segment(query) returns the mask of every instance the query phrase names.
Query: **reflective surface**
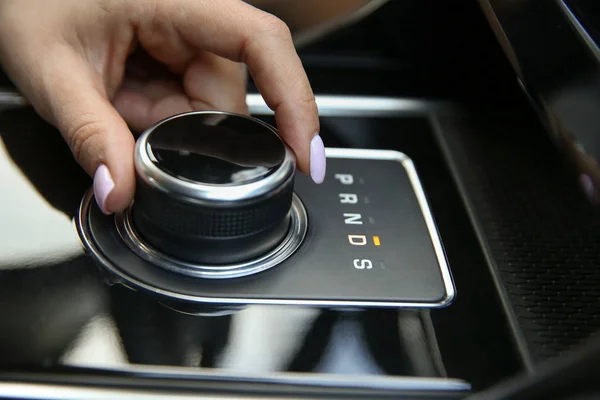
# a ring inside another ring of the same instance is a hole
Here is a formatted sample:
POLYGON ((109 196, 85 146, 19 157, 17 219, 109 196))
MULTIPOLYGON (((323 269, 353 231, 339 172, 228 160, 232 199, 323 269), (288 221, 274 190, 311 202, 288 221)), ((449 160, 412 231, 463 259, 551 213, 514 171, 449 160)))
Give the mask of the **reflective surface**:
POLYGON ((458 381, 479 387, 489 385, 518 368, 493 291, 475 240, 437 149, 427 121, 421 117, 400 119, 323 118, 322 134, 328 146, 393 149, 407 153, 414 160, 432 207, 456 280, 459 296, 451 307, 434 311, 409 311, 397 309, 330 309, 315 307, 258 305, 240 309, 212 309, 176 310, 152 297, 130 290, 103 273, 82 249, 72 219, 91 181, 76 164, 59 134, 45 124, 30 110, 14 110, 0 114, 0 130, 3 145, 0 159, 2 187, 11 188, 0 199, 0 237, 0 314, 0 372, 43 370, 56 372, 59 367, 110 369, 135 374, 150 366, 160 368, 161 373, 170 374, 168 367, 182 368, 189 374, 240 374, 263 379, 280 379, 281 374, 300 373, 303 379, 313 380, 328 377, 338 386, 373 386, 376 379, 386 378, 388 387, 427 387, 433 390, 455 390, 458 381), (491 333, 495 340, 485 340, 491 333))
POLYGON ((151 159, 157 167, 179 179, 206 184, 243 184, 253 182, 268 176, 284 162, 285 152, 282 142, 276 134, 266 126, 245 117, 218 113, 206 114, 198 113, 170 119, 158 125, 147 138, 147 150, 151 159))
MULTIPOLYGON (((357 99, 336 103, 338 118, 322 118, 321 130, 327 146, 386 148, 403 151, 413 156, 439 227, 460 294, 451 308, 414 314, 396 310, 326 310, 309 307, 253 307, 226 315, 215 313, 194 316, 173 311, 109 281, 81 251, 69 220, 91 182, 70 160, 70 155, 59 136, 28 111, 0 115, 0 130, 7 153, 0 157, 2 188, 0 215, 0 305, 3 317, 0 321, 1 377, 19 376, 22 382, 37 381, 41 373, 61 371, 61 366, 72 365, 80 377, 78 381, 63 377, 65 383, 99 381, 101 374, 93 368, 115 368, 115 376, 135 377, 145 390, 159 373, 149 373, 146 362, 155 364, 155 370, 172 377, 187 374, 189 380, 201 386, 207 373, 244 374, 275 380, 286 367, 307 379, 326 377, 340 384, 384 386, 378 377, 388 377, 395 383, 416 377, 443 376, 464 379, 478 389, 495 384, 523 368, 521 356, 527 352, 514 337, 514 326, 508 326, 503 308, 511 306, 498 298, 499 285, 489 275, 496 258, 481 252, 482 232, 475 233, 453 179, 426 121, 423 117, 438 99, 467 100, 475 103, 514 104, 514 71, 498 67, 504 59, 482 29, 480 14, 464 12, 468 2, 472 11, 477 5, 469 0, 446 5, 431 1, 392 2, 367 26, 340 43, 302 56, 313 86, 318 93, 402 96, 403 111, 390 110, 388 101, 357 99), (371 118, 359 118, 358 109, 368 106, 371 118), (176 372, 166 366, 181 364, 176 372), (416 96, 428 101, 411 101, 416 96)), ((494 116, 482 113, 478 116, 517 136, 529 136, 530 132, 518 129, 519 119, 511 111, 494 116)), ((474 196, 502 227, 506 223, 496 212, 498 200, 479 197, 474 196)), ((472 136, 489 138, 486 131, 467 119, 457 129, 476 129, 472 136)), ((467 171, 485 170, 490 165, 464 159, 467 171)), ((466 185, 497 186, 493 179, 478 182, 471 178, 466 185)), ((536 13, 523 26, 550 21, 536 13)), ((501 204, 512 193, 510 188, 498 196, 501 204)), ((346 395, 356 398, 374 398, 357 394, 354 388, 346 395)), ((511 254, 499 253, 498 258, 512 263, 511 254)), ((503 242, 512 236, 492 236, 492 241, 503 242)), ((478 153, 477 146, 469 142, 471 155, 478 153)), ((530 305, 524 296, 518 301, 524 308, 530 305)), ((531 288, 515 290, 517 297, 531 288)), ((302 391, 295 385, 293 394, 302 391)), ((506 214, 517 219, 525 216, 506 214)))

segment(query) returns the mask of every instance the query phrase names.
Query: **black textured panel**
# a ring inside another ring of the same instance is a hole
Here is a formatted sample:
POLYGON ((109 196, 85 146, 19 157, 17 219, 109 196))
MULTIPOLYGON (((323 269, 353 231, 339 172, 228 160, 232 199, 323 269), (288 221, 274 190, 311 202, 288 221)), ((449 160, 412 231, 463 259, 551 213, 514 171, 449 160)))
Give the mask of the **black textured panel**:
POLYGON ((566 164, 538 123, 511 111, 494 115, 483 115, 440 119, 439 124, 442 139, 490 257, 498 272, 526 343, 534 361, 558 355, 584 340, 600 328, 600 218, 583 196, 577 184, 577 177, 566 164))

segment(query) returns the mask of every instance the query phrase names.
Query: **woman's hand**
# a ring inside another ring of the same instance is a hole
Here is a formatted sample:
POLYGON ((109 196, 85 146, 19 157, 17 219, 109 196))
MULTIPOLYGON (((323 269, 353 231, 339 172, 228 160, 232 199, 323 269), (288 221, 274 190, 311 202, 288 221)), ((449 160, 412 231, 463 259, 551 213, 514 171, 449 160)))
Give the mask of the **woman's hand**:
POLYGON ((105 213, 121 211, 131 203, 135 188, 133 157, 134 138, 129 128, 140 131, 162 118, 185 111, 210 109, 246 113, 246 64, 268 106, 274 110, 279 133, 296 153, 299 171, 310 174, 317 183, 322 182, 325 171, 324 146, 318 135, 319 129, 318 114, 314 96, 285 24, 275 17, 237 0, 0 0, 0 59, 7 72, 40 115, 59 129, 80 165, 93 177, 97 202, 105 213))

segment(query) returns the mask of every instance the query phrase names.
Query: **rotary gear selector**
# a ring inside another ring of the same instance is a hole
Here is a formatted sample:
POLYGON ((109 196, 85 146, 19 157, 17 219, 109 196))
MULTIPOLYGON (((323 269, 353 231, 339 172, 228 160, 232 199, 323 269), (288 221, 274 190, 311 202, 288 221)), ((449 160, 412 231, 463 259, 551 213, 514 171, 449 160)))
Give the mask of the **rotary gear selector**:
POLYGON ((137 175, 137 188, 132 210, 132 221, 140 237, 159 251, 188 262, 219 265, 243 262, 267 253, 281 243, 289 231, 295 172, 295 156, 278 136, 273 128, 253 118, 224 113, 198 112, 168 118, 148 130, 136 141, 135 164, 137 175))
POLYGON ((158 296, 162 302, 178 309, 188 309, 190 305, 204 307, 235 308, 249 304, 286 304, 334 307, 379 307, 434 308, 449 305, 456 294, 441 241, 415 166, 408 156, 400 152, 387 150, 326 148, 328 172, 322 185, 314 185, 310 178, 296 172, 294 154, 279 137, 275 129, 257 118, 229 113, 205 111, 180 114, 161 121, 143 133, 137 141, 134 155, 137 180, 135 199, 126 211, 110 216, 104 215, 93 200, 93 191, 89 189, 82 201, 76 223, 81 240, 95 261, 117 281, 131 288, 158 296))

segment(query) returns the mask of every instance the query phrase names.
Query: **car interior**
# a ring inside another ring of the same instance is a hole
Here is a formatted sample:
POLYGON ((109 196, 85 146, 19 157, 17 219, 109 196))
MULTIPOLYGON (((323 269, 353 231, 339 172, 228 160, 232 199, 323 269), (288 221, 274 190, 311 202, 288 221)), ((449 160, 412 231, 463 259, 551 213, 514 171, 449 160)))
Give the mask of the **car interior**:
MULTIPOLYGON (((191 270, 185 248, 209 254, 177 235, 174 245, 182 259, 137 253, 127 239, 128 216, 107 217, 98 212, 90 196, 91 178, 78 166, 58 131, 41 118, 6 75, 0 74, 0 398, 51 399, 144 398, 234 399, 591 399, 600 397, 600 250, 600 3, 593 0, 416 0, 305 2, 257 0, 255 4, 278 15, 289 24, 318 103, 321 132, 328 154, 327 180, 319 187, 298 173, 286 212, 291 209, 288 254, 271 253, 233 275, 211 280, 220 263, 191 270)), ((259 127, 276 127, 276 121, 250 77, 247 100, 253 126, 234 120, 226 127, 250 135, 259 127)), ((195 210, 181 218, 166 203, 149 223, 177 226, 193 220, 195 210)), ((235 246, 218 240, 207 246, 223 257, 243 254, 235 246)), ((151 189, 133 205, 159 204, 158 193, 151 189)), ((189 122, 168 129, 189 133, 207 121, 189 122)))

